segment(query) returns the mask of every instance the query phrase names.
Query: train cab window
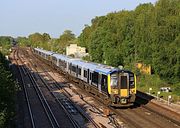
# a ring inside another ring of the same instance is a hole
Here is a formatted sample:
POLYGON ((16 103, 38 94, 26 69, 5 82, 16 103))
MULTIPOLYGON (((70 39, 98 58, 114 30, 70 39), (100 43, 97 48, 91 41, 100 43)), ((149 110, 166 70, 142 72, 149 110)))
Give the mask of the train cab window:
POLYGON ((127 89, 127 76, 121 76, 121 89, 127 89))
POLYGON ((134 74, 129 74, 129 80, 130 88, 134 88, 135 87, 134 78, 134 74))
POLYGON ((117 88, 118 86, 118 81, 117 74, 112 74, 111 76, 111 80, 110 84, 112 88, 117 88))
POLYGON ((87 72, 88 71, 84 70, 84 77, 87 78, 87 72))

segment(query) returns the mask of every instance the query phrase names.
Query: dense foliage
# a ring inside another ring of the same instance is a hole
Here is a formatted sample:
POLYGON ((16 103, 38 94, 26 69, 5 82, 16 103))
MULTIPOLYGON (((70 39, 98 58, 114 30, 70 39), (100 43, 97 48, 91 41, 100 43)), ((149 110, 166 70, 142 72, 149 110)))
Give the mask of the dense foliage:
POLYGON ((66 30, 58 39, 53 39, 46 33, 42 34, 38 33, 31 34, 28 38, 20 37, 16 40, 18 40, 19 44, 28 46, 39 47, 61 53, 65 53, 65 48, 68 44, 73 43, 77 43, 82 46, 86 47, 90 55, 90 57, 85 58, 91 61, 108 64, 108 65, 117 66, 122 65, 126 68, 133 68, 137 62, 139 62, 150 65, 152 67, 154 74, 160 76, 160 78, 165 80, 169 83, 176 83, 180 82, 180 0, 159 0, 155 5, 148 3, 137 6, 135 10, 131 11, 122 10, 122 11, 111 13, 105 16, 95 17, 92 21, 92 25, 86 25, 79 37, 76 39, 74 34, 70 30, 66 30))
POLYGON ((15 96, 16 90, 16 85, 9 70, 8 65, 8 61, 7 61, 2 53, 0 53, 0 127, 8 127, 10 126, 10 122, 14 115, 15 96))
POLYGON ((10 49, 12 45, 13 39, 12 37, 4 36, 0 36, 0 51, 4 53, 4 54, 8 54, 9 53, 9 49, 10 49))
POLYGON ((18 36, 17 41, 20 46, 27 46, 38 47, 43 48, 47 50, 50 50, 61 53, 61 54, 65 53, 65 50, 66 46, 67 46, 72 43, 76 43, 76 39, 74 34, 69 30, 65 30, 63 34, 61 35, 60 36, 60 37, 56 39, 52 39, 49 34, 45 33, 42 34, 38 33, 34 33, 28 36, 28 38, 24 37, 19 37, 18 36))
POLYGON ((160 0, 154 5, 150 3, 144 4, 139 5, 135 10, 131 11, 123 11, 111 13, 107 15, 94 18, 91 26, 86 25, 84 29, 79 37, 79 44, 87 48, 91 56, 92 61, 103 63, 110 65, 116 66, 121 65, 130 67, 136 63, 140 62, 151 65, 155 74, 159 75, 162 78, 171 83, 175 83, 180 82, 180 0, 160 0))

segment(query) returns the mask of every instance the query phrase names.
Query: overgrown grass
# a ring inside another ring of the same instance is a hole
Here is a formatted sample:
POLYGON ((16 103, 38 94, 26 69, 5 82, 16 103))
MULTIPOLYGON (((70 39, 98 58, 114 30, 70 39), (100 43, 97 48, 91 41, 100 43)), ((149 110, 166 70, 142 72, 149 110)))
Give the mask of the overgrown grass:
POLYGON ((172 102, 180 102, 180 83, 174 84, 175 85, 169 84, 168 84, 164 81, 159 78, 159 76, 155 75, 141 75, 137 77, 137 89, 143 92, 149 92, 149 87, 150 88, 152 88, 152 90, 150 92, 152 94, 156 96, 157 96, 157 92, 160 91, 161 86, 162 87, 170 87, 172 91, 173 92, 162 92, 158 95, 160 96, 164 99, 167 100, 169 95, 173 96, 172 97, 172 102))

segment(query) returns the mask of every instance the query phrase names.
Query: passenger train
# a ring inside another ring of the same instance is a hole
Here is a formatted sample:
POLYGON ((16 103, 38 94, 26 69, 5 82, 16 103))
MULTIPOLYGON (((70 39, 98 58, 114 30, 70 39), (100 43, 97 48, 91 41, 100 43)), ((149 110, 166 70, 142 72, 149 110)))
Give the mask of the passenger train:
POLYGON ((108 105, 119 107, 124 106, 131 106, 135 102, 136 94, 136 76, 133 72, 124 70, 101 64, 83 61, 84 60, 73 58, 60 54, 55 53, 51 51, 47 51, 39 48, 34 48, 33 50, 34 54, 44 60, 49 64, 66 75, 70 80, 72 80, 84 89, 103 101, 105 103, 108 105))

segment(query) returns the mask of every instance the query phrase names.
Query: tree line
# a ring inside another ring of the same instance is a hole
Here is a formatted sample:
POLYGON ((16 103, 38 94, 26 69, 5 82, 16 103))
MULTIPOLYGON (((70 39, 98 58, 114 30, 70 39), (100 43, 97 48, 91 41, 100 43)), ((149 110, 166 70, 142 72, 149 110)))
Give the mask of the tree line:
MULTIPOLYGON (((141 4, 131 11, 123 10, 118 12, 114 12, 110 13, 105 16, 100 16, 95 18, 91 20, 91 25, 85 25, 80 36, 76 38, 74 34, 69 30, 65 31, 58 39, 51 39, 48 34, 42 34, 36 33, 29 35, 29 37, 24 39, 24 43, 27 43, 34 47, 42 47, 48 50, 52 50, 61 53, 65 53, 65 48, 68 44, 72 43, 76 43, 87 48, 88 53, 89 51, 90 57, 85 58, 91 61, 111 65, 116 67, 120 65, 132 70, 136 63, 140 62, 151 66, 154 74, 159 75, 161 79, 163 79, 169 83, 176 83, 180 82, 180 0, 158 0, 154 5, 150 3, 141 4)), ((19 37, 18 42, 23 42, 19 37)))
POLYGON ((29 35, 27 39, 27 37, 18 37, 17 40, 18 44, 22 46, 26 46, 37 47, 43 48, 47 50, 49 50, 63 54, 64 52, 65 54, 65 47, 69 45, 71 43, 75 43, 76 41, 76 39, 75 34, 71 33, 73 32, 69 30, 65 30, 63 34, 58 37, 60 38, 51 38, 49 34, 47 33, 42 33, 44 34, 38 33, 34 33, 29 35))
POLYGON ((79 44, 86 47, 92 57, 92 61, 104 63, 115 66, 122 65, 126 67, 133 67, 135 63, 140 62, 151 65, 154 73, 159 75, 162 78, 171 83, 175 83, 180 81, 180 0, 160 0, 154 5, 150 3, 145 4, 141 4, 137 6, 135 10, 131 11, 122 10, 122 11, 110 13, 104 16, 97 17, 91 20, 92 25, 86 25, 84 29, 79 37, 79 44))

